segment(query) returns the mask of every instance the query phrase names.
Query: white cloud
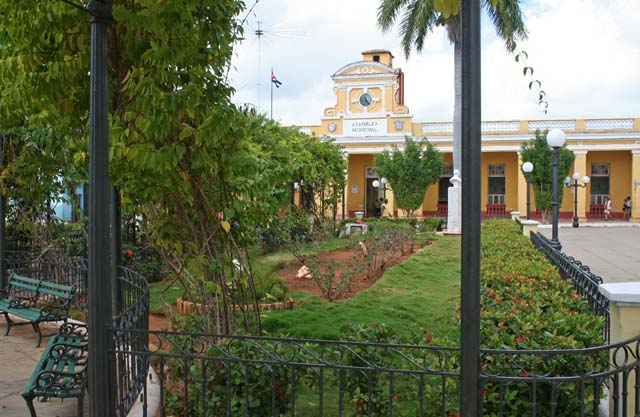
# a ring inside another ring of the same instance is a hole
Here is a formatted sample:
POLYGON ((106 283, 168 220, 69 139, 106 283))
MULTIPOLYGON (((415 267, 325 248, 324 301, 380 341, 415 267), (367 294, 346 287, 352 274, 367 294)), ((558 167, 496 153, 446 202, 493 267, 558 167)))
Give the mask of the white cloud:
MULTIPOLYGON (((324 108, 336 104, 330 77, 341 66, 360 59, 360 51, 375 48, 389 48, 396 56, 394 65, 403 69, 406 75, 406 103, 417 121, 451 119, 453 108, 453 49, 442 29, 430 34, 423 52, 419 55, 413 52, 409 60, 404 60, 395 29, 393 33, 381 34, 376 26, 377 0, 326 0, 319 2, 292 0, 263 1, 255 7, 255 14, 248 19, 246 39, 238 49, 230 77, 237 90, 235 101, 257 103, 258 78, 262 84, 260 102, 263 113, 269 110, 269 77, 271 66, 284 85, 276 91, 274 102, 274 117, 286 124, 318 124, 324 108), (258 20, 262 20, 265 33, 260 43, 253 34, 258 20), (258 46, 260 46, 260 78, 258 74, 258 46)), ((637 0, 539 0, 524 3, 530 39, 521 45, 529 54, 528 64, 535 69, 534 78, 540 80, 549 102, 549 118, 635 116, 640 108, 640 30, 637 26, 640 4, 637 0)), ((546 118, 537 108, 537 95, 528 89, 529 79, 522 76, 522 63, 515 63, 491 28, 483 28, 483 119, 546 118)))

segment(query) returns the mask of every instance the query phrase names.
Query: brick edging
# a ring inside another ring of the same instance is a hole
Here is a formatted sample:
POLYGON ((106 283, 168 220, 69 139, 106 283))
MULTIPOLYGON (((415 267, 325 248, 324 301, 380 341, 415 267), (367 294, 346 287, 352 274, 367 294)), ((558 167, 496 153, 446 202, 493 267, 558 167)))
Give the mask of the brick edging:
MULTIPOLYGON (((202 304, 184 300, 181 298, 176 299, 176 305, 178 312, 188 315, 194 313, 203 314, 205 310, 202 304)), ((265 311, 288 310, 293 309, 295 303, 292 299, 285 302, 258 304, 258 311, 265 311)), ((241 305, 233 305, 233 311, 236 312, 241 311, 241 305)), ((249 304, 248 306, 244 306, 250 311, 255 307, 249 304)))

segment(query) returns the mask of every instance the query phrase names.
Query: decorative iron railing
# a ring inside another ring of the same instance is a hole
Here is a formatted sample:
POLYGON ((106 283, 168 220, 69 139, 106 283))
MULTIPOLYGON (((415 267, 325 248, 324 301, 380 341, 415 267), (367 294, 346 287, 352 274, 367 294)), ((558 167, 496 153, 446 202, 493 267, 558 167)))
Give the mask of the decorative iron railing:
POLYGON ((146 279, 139 274, 127 268, 120 267, 119 271, 114 303, 116 307, 116 314, 114 314, 114 328, 113 335, 115 355, 116 383, 116 412, 118 417, 126 416, 138 397, 146 398, 145 383, 149 368, 148 357, 143 355, 133 356, 120 353, 125 352, 148 351, 148 338, 131 337, 132 333, 138 331, 144 332, 148 330, 149 316, 149 288, 146 279))
MULTIPOLYGON (((156 370, 160 387, 159 416, 311 416, 455 416, 459 411, 459 380, 460 350, 456 347, 444 347, 295 339, 129 330, 125 332, 131 346, 138 346, 135 340, 150 341, 151 350, 116 349, 116 356, 131 361, 148 360, 156 370)), ((640 393, 640 386, 633 384, 633 377, 640 377, 638 358, 639 337, 622 343, 586 349, 546 351, 542 350, 481 350, 482 366, 480 391, 484 416, 504 417, 526 415, 543 417, 606 416, 609 410, 638 410, 638 403, 631 405, 640 393)), ((143 396, 142 410, 147 410, 147 396, 143 396)), ((627 416, 616 411, 610 415, 627 416)))
POLYGON ((14 273, 36 279, 42 279, 46 281, 76 287, 73 303, 74 307, 79 310, 85 310, 87 299, 88 265, 86 259, 79 257, 73 257, 51 253, 38 254, 33 252, 23 251, 5 251, 5 270, 7 274, 14 273))
POLYGON ((588 266, 577 260, 552 247, 549 240, 539 232, 531 233, 531 240, 534 245, 546 255, 550 262, 554 264, 558 269, 562 278, 571 280, 576 291, 579 294, 587 301, 593 314, 604 318, 603 335, 606 341, 610 341, 610 318, 609 301, 599 290, 599 286, 603 281, 601 277, 591 272, 588 266))

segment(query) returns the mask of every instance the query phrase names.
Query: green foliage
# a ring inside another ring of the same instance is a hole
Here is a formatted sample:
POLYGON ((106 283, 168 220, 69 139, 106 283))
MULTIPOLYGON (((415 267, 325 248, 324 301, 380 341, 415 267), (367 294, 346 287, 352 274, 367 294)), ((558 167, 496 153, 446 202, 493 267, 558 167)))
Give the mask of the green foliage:
POLYGON ((444 223, 443 219, 439 217, 426 217, 422 219, 421 226, 421 230, 424 231, 441 231, 444 223))
MULTIPOLYGON (((233 90, 225 80, 235 44, 243 34, 237 18, 245 5, 241 0, 210 0, 187 2, 133 0, 112 3, 113 22, 108 37, 111 180, 144 219, 145 232, 177 281, 193 299, 209 306, 206 330, 222 334, 237 331, 236 316, 229 306, 254 303, 255 290, 245 246, 255 240, 254 230, 288 206, 292 181, 305 182, 305 193, 313 203, 322 195, 320 209, 334 208, 344 184, 344 160, 340 148, 325 139, 311 138, 292 128, 284 128, 251 111, 234 107, 230 100, 233 90), (245 267, 239 270, 232 265, 235 259, 245 267)), ((22 5, 0 3, 0 13, 4 23, 0 32, 0 124, 20 157, 11 170, 4 170, 3 179, 14 179, 21 190, 10 189, 12 195, 33 199, 30 211, 40 213, 47 196, 86 180, 90 26, 84 13, 62 2, 50 1, 22 5), (41 192, 33 187, 41 185, 49 187, 41 192)), ((243 319, 244 331, 257 332, 260 318, 255 311, 253 320, 243 319)), ((317 218, 325 216, 314 207, 308 209, 317 218)))
POLYGON ((424 137, 419 143, 407 136, 405 140, 405 145, 402 151, 395 145, 391 153, 387 150, 375 156, 374 160, 377 174, 388 179, 394 193, 395 201, 398 207, 404 211, 407 216, 411 215, 423 202, 427 186, 437 182, 444 166, 444 160, 442 154, 424 137))
MULTIPOLYGON (((533 163, 534 169, 531 175, 531 182, 535 197, 535 204, 538 209, 546 210, 551 209, 553 180, 552 179, 552 162, 553 152, 546 142, 546 136, 547 132, 543 133, 537 130, 535 136, 530 142, 522 144, 522 161, 533 163)), ((567 149, 566 144, 559 150, 558 183, 558 201, 561 202, 563 194, 563 179, 568 175, 569 170, 575 159, 574 153, 567 149)))
POLYGON ((150 282, 156 282, 162 280, 165 270, 164 263, 161 257, 153 247, 139 247, 135 245, 127 244, 122 244, 122 265, 123 265, 139 273, 150 282))
MULTIPOLYGON (((520 231, 514 222, 507 220, 485 221, 482 230, 482 342, 485 348, 504 349, 578 349, 602 345, 602 318, 591 314, 587 304, 572 288, 571 282, 560 279, 557 271, 520 231)), ((557 355, 549 358, 524 355, 503 357, 490 355, 485 358, 484 371, 490 374, 496 373, 524 377, 539 375, 579 375, 606 370, 608 360, 606 352, 576 355, 557 355)), ((578 386, 571 384, 558 385, 556 416, 573 415, 579 407, 578 386)), ((530 405, 529 388, 524 384, 506 390, 509 397, 505 411, 505 415, 522 415, 528 412, 530 405)), ((486 415, 496 415, 500 402, 499 386, 487 383, 485 393, 486 415)), ((538 383, 537 388, 537 401, 541 404, 551 403, 553 387, 547 383, 538 383)), ((594 388, 592 382, 584 386, 585 407, 592 411, 594 388)), ((549 408, 538 410, 540 416, 549 416, 549 408)))
MULTIPOLYGON (((237 339, 213 339, 204 343, 187 337, 178 339, 174 341, 174 354, 181 355, 188 351, 197 352, 199 357, 214 358, 209 360, 184 360, 177 358, 167 358, 165 363, 168 373, 164 386, 165 407, 168 415, 183 415, 187 416, 206 415, 218 416, 225 415, 247 415, 259 417, 273 416, 272 409, 279 416, 289 412, 291 405, 291 373, 289 367, 257 362, 264 359, 264 347, 257 343, 250 343, 237 339), (241 361, 226 361, 230 358, 223 351, 234 357, 244 359, 241 361)), ((196 331, 203 326, 192 319, 187 319, 179 327, 185 331, 196 331)))

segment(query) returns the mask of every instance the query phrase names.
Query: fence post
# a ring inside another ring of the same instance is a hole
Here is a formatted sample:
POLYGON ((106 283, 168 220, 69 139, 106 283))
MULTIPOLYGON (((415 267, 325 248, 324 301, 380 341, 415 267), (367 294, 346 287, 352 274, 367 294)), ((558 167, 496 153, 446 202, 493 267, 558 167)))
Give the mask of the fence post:
MULTIPOLYGON (((610 333, 611 343, 614 344, 640 335, 640 287, 640 282, 627 282, 625 283, 615 283, 601 284, 599 287, 600 292, 609 299, 610 313, 610 333)), ((628 382, 629 392, 626 397, 622 399, 618 405, 618 412, 615 413, 613 407, 617 405, 610 403, 610 415, 618 415, 622 417, 634 417, 635 403, 637 395, 635 391, 639 389, 636 385, 636 378, 637 376, 635 372, 629 372, 628 382), (626 415, 622 415, 622 402, 626 400, 627 410, 626 415)), ((619 355, 622 356, 623 352, 618 351, 619 355)), ((627 360, 633 360, 632 357, 627 360)))
POLYGON ((535 233, 539 230, 538 229, 539 222, 531 220, 523 220, 525 221, 521 221, 523 235, 529 238, 532 232, 535 233))

